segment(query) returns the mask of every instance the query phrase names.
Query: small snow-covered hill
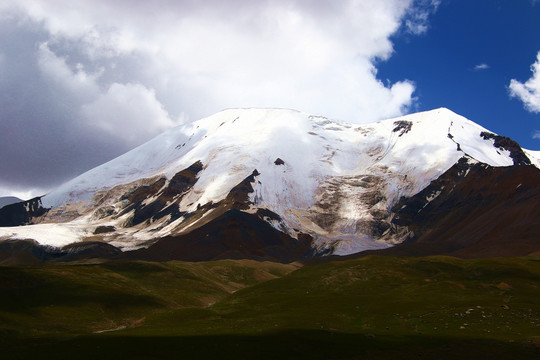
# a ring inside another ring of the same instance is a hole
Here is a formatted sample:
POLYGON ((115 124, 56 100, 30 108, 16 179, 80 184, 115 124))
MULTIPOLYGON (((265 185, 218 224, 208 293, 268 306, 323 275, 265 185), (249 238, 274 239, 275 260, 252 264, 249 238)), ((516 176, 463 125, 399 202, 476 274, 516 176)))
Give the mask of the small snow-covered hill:
POLYGON ((169 236, 185 235, 217 219, 231 209, 236 209, 260 219, 281 233, 294 239, 307 235, 312 238, 311 247, 315 253, 349 254, 368 249, 384 248, 403 241, 405 236, 391 227, 392 208, 401 198, 415 195, 464 158, 470 164, 481 163, 494 167, 518 165, 540 165, 535 152, 523 150, 512 140, 492 133, 471 121, 446 109, 443 108, 363 125, 352 124, 290 110, 268 109, 232 109, 170 130, 125 154, 77 177, 39 199, 41 208, 49 209, 45 215, 29 217, 30 226, 15 228, 0 228, 0 238, 31 238, 43 244, 61 246, 80 241, 103 241, 126 250, 149 246, 157 240, 169 236))

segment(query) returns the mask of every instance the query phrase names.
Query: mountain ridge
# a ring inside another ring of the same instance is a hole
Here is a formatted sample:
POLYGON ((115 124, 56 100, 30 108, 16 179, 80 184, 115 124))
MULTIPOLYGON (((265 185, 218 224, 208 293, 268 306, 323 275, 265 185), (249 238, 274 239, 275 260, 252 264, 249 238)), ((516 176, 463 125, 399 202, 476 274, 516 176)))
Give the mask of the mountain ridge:
POLYGON ((370 124, 352 124, 291 110, 265 109, 229 109, 206 118, 170 130, 127 153, 73 179, 40 199, 45 212, 27 221, 37 224, 23 228, 0 228, 0 238, 32 238, 41 243, 60 247, 79 241, 103 241, 126 251, 149 247, 161 238, 189 233, 233 209, 255 215, 291 239, 307 235, 311 237, 314 253, 345 255, 372 249, 381 249, 403 242, 407 237, 402 233, 392 231, 393 207, 400 199, 414 197, 463 158, 492 167, 539 166, 535 151, 524 150, 510 139, 493 133, 473 122, 443 107, 431 111, 407 115, 370 124), (98 227, 109 228, 106 232, 96 232, 98 227))

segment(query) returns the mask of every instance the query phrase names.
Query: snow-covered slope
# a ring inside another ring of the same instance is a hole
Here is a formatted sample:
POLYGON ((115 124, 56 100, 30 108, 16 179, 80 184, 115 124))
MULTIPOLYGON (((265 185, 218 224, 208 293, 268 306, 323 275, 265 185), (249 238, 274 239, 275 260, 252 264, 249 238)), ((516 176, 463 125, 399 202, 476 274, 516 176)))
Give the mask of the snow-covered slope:
POLYGON ((507 154, 502 153, 480 137, 479 133, 487 130, 445 108, 435 110, 359 126, 289 110, 263 109, 236 109, 226 110, 204 119, 171 129, 137 148, 66 183, 43 198, 43 206, 56 207, 67 201, 90 200, 97 190, 163 174, 169 178, 179 170, 187 167, 199 159, 206 167, 198 182, 198 190, 203 192, 199 203, 221 200, 231 188, 257 168, 268 185, 266 196, 276 196, 275 190, 284 189, 281 183, 284 177, 300 197, 293 201, 293 205, 305 205, 311 203, 314 191, 323 176, 352 175, 364 172, 374 165, 387 166, 390 171, 414 176, 421 187, 435 175, 447 169, 465 153, 479 161, 495 166, 511 166, 512 160, 507 154), (287 163, 287 177, 275 171, 274 160, 279 157, 287 163), (410 131, 394 131, 396 121, 410 121, 412 125, 410 131), (461 151, 457 151, 457 143, 461 146, 461 151))
MULTIPOLYGON (((385 242, 376 241, 386 227, 381 222, 400 197, 415 195, 463 157, 493 166, 510 166, 516 161, 511 148, 507 149, 498 144, 496 136, 473 122, 443 108, 364 125, 359 125, 332 120, 291 110, 267 109, 236 109, 226 110, 204 119, 171 129, 137 148, 66 183, 42 198, 43 207, 53 208, 40 222, 59 222, 58 227, 80 228, 79 236, 74 241, 83 239, 89 228, 106 225, 122 228, 104 240, 126 249, 139 247, 153 238, 186 231, 197 223, 186 221, 186 215, 148 220, 144 225, 128 226, 132 212, 122 213, 121 209, 126 207, 126 195, 135 189, 157 183, 157 179, 164 178, 168 180, 153 186, 163 189, 168 181, 181 171, 198 162, 202 163, 202 170, 196 172, 196 178, 187 190, 167 200, 166 205, 177 207, 176 213, 189 214, 198 211, 207 204, 216 204, 225 200, 233 188, 256 171, 249 199, 249 210, 266 209, 279 216, 268 220, 277 228, 295 237, 300 232, 309 234, 315 238, 315 246, 320 249, 331 248, 334 253, 343 254, 388 246, 385 242), (96 216, 96 210, 108 205, 107 216, 96 216), (75 220, 77 225, 60 223, 75 220)), ((534 165, 540 164, 534 151, 526 151, 527 156, 534 165)), ((17 229, 0 229, 0 235, 14 237, 17 229)), ((142 204, 148 204, 157 199, 155 193, 142 200, 142 204)), ((36 232, 35 239, 43 243, 49 242, 36 232)), ((214 211, 210 208, 201 218, 214 211)))

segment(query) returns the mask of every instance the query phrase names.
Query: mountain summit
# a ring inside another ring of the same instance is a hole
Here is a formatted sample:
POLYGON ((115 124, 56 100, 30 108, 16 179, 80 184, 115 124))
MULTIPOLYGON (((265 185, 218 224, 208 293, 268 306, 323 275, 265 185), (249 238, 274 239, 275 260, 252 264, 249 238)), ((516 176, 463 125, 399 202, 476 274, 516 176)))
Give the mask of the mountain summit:
POLYGON ((41 244, 59 247, 93 242, 110 244, 123 250, 168 248, 162 252, 201 253, 201 248, 220 248, 212 257, 279 257, 281 253, 298 257, 320 254, 346 255, 365 250, 386 248, 414 238, 410 224, 396 224, 397 205, 404 207, 404 199, 410 199, 431 187, 424 199, 424 208, 444 192, 444 188, 435 188, 434 183, 450 170, 463 181, 479 163, 484 168, 528 167, 538 172, 538 152, 524 150, 511 139, 495 134, 445 108, 434 110, 363 125, 342 122, 291 110, 269 109, 230 109, 191 123, 174 128, 121 156, 73 179, 43 197, 5 207, 0 212, 0 225, 7 226, 34 224, 29 226, 0 228, 1 238, 31 238, 41 244))

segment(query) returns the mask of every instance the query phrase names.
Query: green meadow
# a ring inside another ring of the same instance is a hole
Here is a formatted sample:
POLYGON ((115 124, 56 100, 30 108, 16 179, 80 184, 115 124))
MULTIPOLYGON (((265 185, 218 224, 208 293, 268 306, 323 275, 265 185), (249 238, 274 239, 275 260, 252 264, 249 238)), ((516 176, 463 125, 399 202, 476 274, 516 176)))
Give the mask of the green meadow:
POLYGON ((91 264, 53 264, 41 267, 0 267, 0 346, 2 359, 64 359, 71 358, 116 359, 120 358, 149 359, 233 358, 238 359, 465 359, 480 356, 495 359, 540 359, 540 258, 536 257, 463 260, 449 257, 430 257, 420 258, 370 256, 309 266, 240 260, 193 263, 177 262, 158 263, 134 261, 91 264))

